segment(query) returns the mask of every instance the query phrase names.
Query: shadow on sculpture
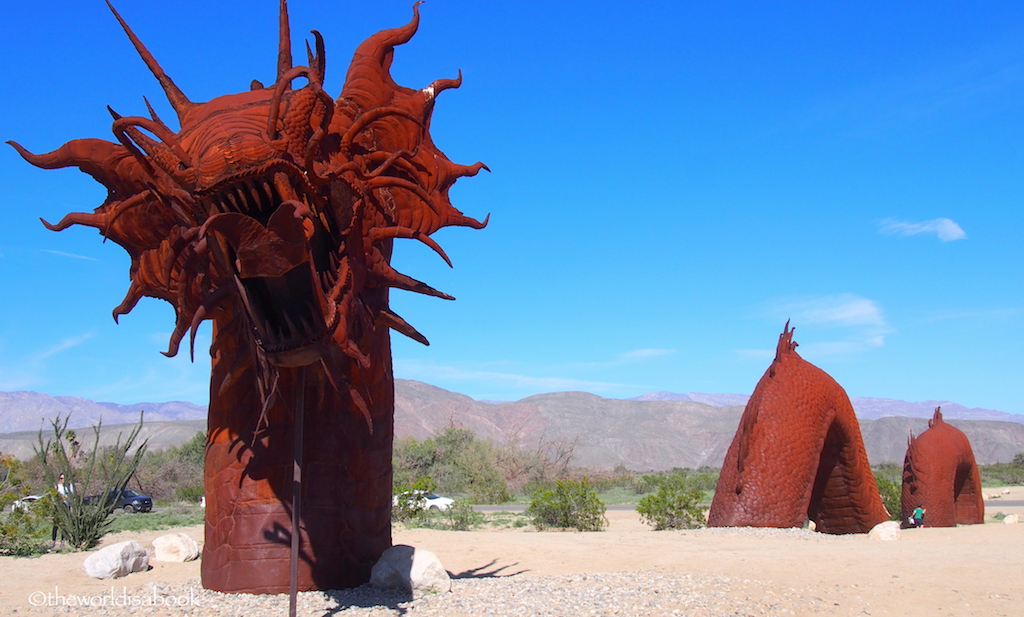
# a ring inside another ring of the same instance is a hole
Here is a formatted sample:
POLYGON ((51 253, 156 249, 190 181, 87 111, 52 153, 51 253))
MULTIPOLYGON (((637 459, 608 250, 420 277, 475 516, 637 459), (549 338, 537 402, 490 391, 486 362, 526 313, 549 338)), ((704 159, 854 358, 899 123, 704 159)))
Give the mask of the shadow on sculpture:
POLYGON ((831 534, 864 533, 888 518, 866 455, 858 422, 846 392, 829 375, 799 357, 788 321, 779 341, 775 358, 757 385, 745 409, 735 436, 727 452, 709 515, 709 526, 801 527, 808 518, 814 522, 818 531, 831 534))
POLYGON ((968 524, 984 523, 984 500, 979 472, 969 440, 963 431, 943 421, 940 407, 936 407, 933 417, 928 423, 929 428, 916 437, 910 436, 904 463, 901 499, 901 526, 910 527, 908 520, 917 506, 925 509, 924 525, 928 527, 951 527, 968 524))
POLYGON ((108 198, 93 213, 72 213, 47 228, 58 231, 73 225, 91 226, 131 254, 130 289, 113 317, 127 314, 143 296, 165 299, 175 307, 176 323, 166 355, 175 355, 183 338, 208 319, 213 321, 211 388, 205 473, 207 509, 202 578, 205 588, 235 592, 276 593, 289 590, 295 400, 305 400, 305 429, 299 432, 303 454, 299 590, 336 589, 364 584, 380 554, 391 545, 391 463, 394 400, 389 328, 427 345, 425 337, 389 309, 388 292, 393 287, 447 299, 453 298, 390 267, 393 239, 416 238, 451 263, 430 234, 445 226, 485 227, 451 206, 447 191, 459 177, 476 175, 485 165, 455 165, 433 144, 428 129, 436 95, 461 84, 461 78, 437 80, 420 91, 397 86, 389 74, 394 48, 412 38, 419 24, 418 2, 409 24, 373 35, 356 49, 341 95, 335 100, 322 89, 326 62, 322 37, 316 30, 306 66, 293 66, 286 2, 281 1, 277 76, 268 87, 254 80, 251 90, 199 103, 188 100, 117 13, 113 12, 169 99, 181 128, 175 132, 150 109, 150 117, 124 117, 111 110, 116 143, 98 139, 74 139, 51 153, 36 155, 9 141, 28 162, 43 168, 77 167, 108 188, 108 198), (301 78, 307 85, 293 90, 292 81, 301 78))

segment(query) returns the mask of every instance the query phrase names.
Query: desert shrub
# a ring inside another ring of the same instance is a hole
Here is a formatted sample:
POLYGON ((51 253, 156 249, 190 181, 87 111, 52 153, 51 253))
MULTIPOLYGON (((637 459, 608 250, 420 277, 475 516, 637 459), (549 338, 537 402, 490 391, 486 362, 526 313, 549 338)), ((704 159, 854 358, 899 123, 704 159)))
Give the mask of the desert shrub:
POLYGON ((578 439, 549 439, 543 434, 533 443, 525 443, 520 432, 515 432, 509 434, 501 446, 497 448, 497 464, 504 476, 510 491, 518 494, 531 495, 539 488, 559 479, 563 479, 568 476, 578 439))
POLYGON ((47 515, 52 509, 52 504, 48 498, 44 498, 23 509, 16 509, 11 512, 0 515, 0 555, 11 556, 30 556, 45 553, 50 547, 50 533, 52 529, 52 519, 47 515))
POLYGON ((1024 464, 1017 464, 1017 457, 1024 459, 1019 453, 1011 463, 1001 463, 978 466, 979 471, 983 485, 991 486, 1014 485, 1019 485, 1024 484, 1024 464))
POLYGON ((425 515, 425 495, 436 490, 436 483, 430 476, 421 476, 409 484, 394 484, 393 489, 393 503, 391 516, 392 522, 403 522, 408 523, 425 515))
POLYGON ((465 495, 472 503, 503 503, 511 498, 504 475, 498 465, 498 450, 488 441, 477 439, 470 430, 450 426, 434 437, 421 441, 411 437, 400 438, 394 443, 393 456, 394 482, 396 486, 411 484, 416 478, 428 476, 436 480, 436 490, 452 495, 465 495))
POLYGON ((595 489, 586 477, 579 480, 557 480, 552 485, 536 490, 527 511, 531 516, 536 527, 541 530, 548 528, 572 528, 582 531, 601 531, 608 525, 605 515, 606 507, 600 500, 595 489))
POLYGON ((673 529, 690 529, 704 526, 704 509, 699 505, 704 496, 704 489, 692 486, 685 475, 673 474, 661 481, 653 494, 648 494, 640 500, 637 510, 642 520, 656 530, 673 529))
POLYGON ((142 414, 139 421, 122 444, 120 434, 114 446, 99 448, 100 425, 95 426, 93 446, 89 452, 83 451, 75 436, 67 429, 67 418, 51 420, 55 438, 44 440, 42 429, 38 434, 38 446, 34 446, 36 457, 41 466, 47 487, 55 487, 61 474, 65 476, 66 495, 60 496, 55 488, 50 488, 46 493, 52 505, 50 511, 63 539, 75 550, 84 550, 94 546, 105 533, 109 525, 108 518, 116 502, 105 498, 109 491, 123 491, 139 464, 146 450, 146 441, 131 451, 142 425, 142 414), (94 492, 98 497, 86 503, 86 496, 94 492))
POLYGON ((441 513, 444 517, 448 525, 448 529, 455 531, 468 531, 480 525, 484 518, 482 513, 476 512, 470 504, 463 502, 455 502, 445 511, 441 513))
POLYGON ((147 452, 132 479, 132 485, 140 492, 157 500, 171 500, 198 502, 204 494, 204 462, 206 437, 205 432, 199 431, 185 444, 160 451, 147 452))
POLYGON ((0 454, 0 511, 20 497, 25 489, 25 472, 24 465, 12 455, 4 455, 0 454))
POLYGON ((418 527, 441 530, 458 531, 468 531, 482 525, 485 518, 483 514, 475 511, 470 503, 456 502, 444 511, 429 511, 421 510, 405 523, 409 527, 418 527))
POLYGON ((715 491, 720 471, 703 468, 701 470, 695 471, 688 469, 674 469, 671 473, 650 474, 641 476, 634 479, 632 489, 635 494, 642 495, 658 491, 661 486, 667 485, 673 487, 683 486, 687 489, 699 490, 705 493, 715 491))
POLYGON ((896 464, 879 466, 873 469, 874 476, 884 505, 890 516, 890 520, 901 520, 902 478, 902 468, 896 464))

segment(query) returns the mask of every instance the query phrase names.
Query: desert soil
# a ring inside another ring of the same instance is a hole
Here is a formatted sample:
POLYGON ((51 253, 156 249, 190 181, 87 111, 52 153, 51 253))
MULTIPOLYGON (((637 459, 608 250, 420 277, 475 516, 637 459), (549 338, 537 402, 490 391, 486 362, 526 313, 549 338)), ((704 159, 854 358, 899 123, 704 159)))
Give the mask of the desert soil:
MULTIPOLYGON (((402 604, 394 600, 374 600, 374 595, 304 598, 299 614, 314 615, 578 615, 738 615, 1011 616, 1024 615, 1024 524, 1004 524, 992 519, 998 513, 1024 515, 1024 507, 1005 503, 1024 503, 1024 487, 1013 487, 1008 495, 995 488, 984 491, 1000 497, 986 501, 987 524, 961 527, 904 530, 898 541, 883 542, 863 535, 831 536, 800 530, 715 529, 653 532, 634 511, 608 511, 609 527, 605 532, 537 532, 533 527, 465 532, 395 528, 394 541, 434 551, 454 578, 452 594, 402 604)), ((151 562, 152 569, 114 581, 90 580, 81 568, 85 553, 52 554, 31 558, 0 558, 0 614, 191 615, 280 614, 288 599, 280 596, 217 608, 219 594, 202 591, 198 584, 199 563, 151 562), (113 586, 117 593, 144 594, 154 588, 205 594, 202 606, 121 611, 107 607, 39 607, 40 594, 69 595, 108 594, 113 586)), ((202 542, 203 526, 153 532, 128 532, 106 537, 100 547, 131 538, 146 546, 157 536, 179 530, 202 542)))

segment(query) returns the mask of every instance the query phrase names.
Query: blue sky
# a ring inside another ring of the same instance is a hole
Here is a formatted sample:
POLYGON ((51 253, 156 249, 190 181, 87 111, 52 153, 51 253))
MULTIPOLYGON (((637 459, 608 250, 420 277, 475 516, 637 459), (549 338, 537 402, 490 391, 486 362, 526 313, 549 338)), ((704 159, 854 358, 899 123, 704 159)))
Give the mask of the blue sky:
MULTIPOLYGON (((486 161, 494 173, 461 180, 452 191, 454 205, 477 219, 492 213, 486 230, 446 229, 434 235, 455 262, 452 270, 418 242, 398 242, 394 262, 399 269, 459 298, 455 303, 394 291, 391 306, 432 340, 429 348, 393 334, 395 374, 483 399, 512 400, 547 391, 582 390, 608 397, 629 397, 652 391, 749 393, 768 365, 784 322, 791 317, 802 355, 831 374, 851 395, 954 402, 1024 414, 1024 6, 1019 3, 881 2, 529 2, 503 3, 433 0, 423 5, 420 34, 397 50, 392 73, 402 85, 418 88, 463 69, 464 87, 440 96, 432 125, 433 140, 456 162, 486 161)), ((105 191, 78 170, 36 171, 5 146, 0 152, 4 229, 0 237, 0 390, 31 390, 117 402, 183 400, 207 402, 209 328, 198 339, 196 363, 162 357, 174 320, 169 304, 147 298, 117 326, 109 316, 128 288, 128 256, 89 228, 48 233, 37 220, 98 207, 105 191)), ((3 95, 0 99, 0 135, 39 153, 81 136, 113 139, 106 104, 126 115, 145 115, 144 95, 171 118, 159 88, 101 1, 38 1, 7 8, 0 30, 3 95)), ((273 80, 276 51, 276 1, 118 0, 118 8, 185 93, 195 101, 246 89, 251 79, 273 80)), ((295 53, 313 27, 327 39, 327 90, 337 96, 353 49, 367 35, 408 21, 411 2, 386 0, 369 3, 291 0, 295 53)))

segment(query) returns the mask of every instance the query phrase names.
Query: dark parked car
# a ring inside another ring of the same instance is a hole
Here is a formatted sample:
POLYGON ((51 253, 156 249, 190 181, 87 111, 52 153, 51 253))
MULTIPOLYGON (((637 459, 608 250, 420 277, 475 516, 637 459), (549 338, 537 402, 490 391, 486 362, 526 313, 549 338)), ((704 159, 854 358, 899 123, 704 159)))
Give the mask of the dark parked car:
MULTIPOLYGON (((153 503, 150 497, 141 495, 130 489, 125 489, 118 494, 118 491, 112 490, 106 495, 107 503, 113 503, 113 509, 123 509, 126 513, 143 512, 147 512, 151 511, 153 503)), ((100 498, 99 494, 85 498, 85 503, 89 504, 94 502, 100 498)))

